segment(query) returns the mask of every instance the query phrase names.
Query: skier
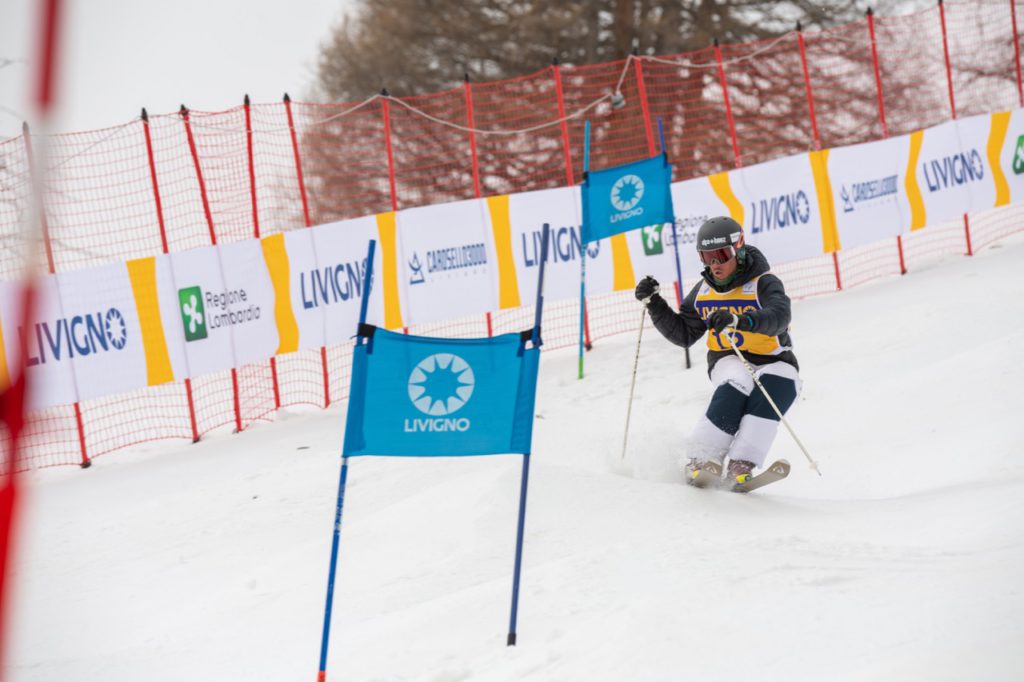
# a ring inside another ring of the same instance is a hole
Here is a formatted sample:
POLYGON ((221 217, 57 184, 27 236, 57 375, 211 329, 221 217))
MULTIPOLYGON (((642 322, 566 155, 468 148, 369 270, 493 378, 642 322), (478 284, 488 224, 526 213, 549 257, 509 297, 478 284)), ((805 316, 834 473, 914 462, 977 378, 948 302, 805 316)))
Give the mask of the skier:
POLYGON ((790 301, 779 278, 770 272, 766 258, 757 248, 745 245, 742 226, 730 217, 713 217, 702 224, 697 233, 697 250, 704 267, 701 281, 686 295, 677 314, 659 294, 657 280, 647 275, 636 285, 635 297, 646 304, 653 324, 669 342, 688 348, 708 332, 708 370, 714 389, 708 408, 694 427, 682 465, 689 482, 696 480, 707 462, 714 462, 720 470, 726 455, 729 459, 725 477, 731 484, 742 484, 751 479, 753 470, 764 465, 766 456, 779 427, 779 418, 729 343, 729 334, 781 412, 785 413, 795 401, 800 390, 799 367, 792 350, 788 329, 791 318, 790 301))

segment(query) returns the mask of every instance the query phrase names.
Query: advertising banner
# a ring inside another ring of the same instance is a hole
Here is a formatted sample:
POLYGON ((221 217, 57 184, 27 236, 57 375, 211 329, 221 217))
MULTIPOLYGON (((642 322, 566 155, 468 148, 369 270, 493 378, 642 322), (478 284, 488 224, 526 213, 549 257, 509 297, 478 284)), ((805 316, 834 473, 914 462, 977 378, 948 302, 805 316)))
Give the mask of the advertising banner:
POLYGON ((1024 196, 1024 110, 1000 112, 958 120, 957 124, 961 145, 964 150, 981 150, 985 171, 984 178, 967 184, 971 200, 971 210, 979 211, 1009 204, 1013 201, 1021 201, 1024 196))
MULTIPOLYGON (((328 345, 350 341, 356 333, 362 301, 368 246, 371 239, 379 241, 375 254, 374 277, 367 314, 367 322, 379 325, 383 323, 382 307, 383 293, 383 253, 376 218, 371 216, 312 227, 312 249, 315 256, 312 270, 308 270, 308 259, 302 258, 303 266, 293 269, 293 277, 297 277, 301 301, 297 306, 301 329, 316 330, 318 317, 323 328, 324 343, 328 345)), ((307 343, 303 335, 303 348, 310 348, 316 345, 307 343)))
POLYGON ((221 247, 209 246, 170 255, 176 289, 175 303, 178 316, 177 326, 185 341, 185 351, 188 369, 191 377, 218 372, 236 367, 233 339, 233 327, 230 323, 230 316, 223 318, 226 306, 247 308, 248 299, 242 300, 238 292, 231 293, 226 285, 221 266, 221 247))
POLYGON ((497 260, 492 238, 485 224, 486 206, 480 199, 403 210, 398 213, 399 284, 406 326, 484 313, 498 309, 497 260))
POLYGON ((701 225, 710 218, 720 216, 729 216, 743 225, 745 214, 743 205, 732 187, 743 186, 737 170, 675 183, 672 185, 677 231, 680 240, 679 249, 680 263, 684 280, 698 277, 703 268, 696 251, 696 234, 701 225))
POLYGON ((909 152, 905 180, 905 195, 901 198, 906 214, 910 216, 910 231, 920 229, 930 224, 935 224, 958 218, 970 209, 971 201, 969 185, 985 182, 986 171, 982 149, 972 144, 962 149, 955 120, 921 131, 909 134, 909 152))
POLYGON ((884 239, 897 237, 903 230, 899 199, 902 173, 906 166, 905 157, 908 139, 901 137, 828 150, 825 157, 831 189, 832 204, 841 248, 853 248, 884 239))
POLYGON ((819 201, 810 155, 805 154, 746 167, 739 171, 742 182, 737 193, 745 207, 744 231, 746 243, 756 246, 765 253, 770 263, 777 264, 818 256, 825 252, 822 232, 821 205, 819 201))
MULTIPOLYGON (((64 340, 65 330, 69 325, 61 304, 57 279, 51 275, 37 279, 35 291, 35 320, 25 332, 26 342, 27 369, 30 386, 27 402, 27 410, 36 410, 55 405, 71 404, 79 400, 70 350, 64 340)), ((4 284, 0 312, 8 368, 16 367, 19 360, 19 349, 16 342, 21 321, 20 288, 10 282, 4 284)), ((93 342, 102 350, 103 340, 110 346, 103 327, 104 311, 99 311, 100 319, 92 318, 93 335, 99 340, 93 342)), ((81 320, 77 332, 81 333, 81 320)))

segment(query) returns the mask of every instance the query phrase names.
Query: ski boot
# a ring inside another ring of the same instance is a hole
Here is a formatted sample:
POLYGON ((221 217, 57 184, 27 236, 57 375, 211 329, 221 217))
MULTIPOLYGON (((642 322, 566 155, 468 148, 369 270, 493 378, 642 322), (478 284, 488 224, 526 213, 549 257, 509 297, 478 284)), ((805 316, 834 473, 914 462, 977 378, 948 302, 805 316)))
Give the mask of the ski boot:
POLYGON ((753 477, 753 470, 755 467, 754 463, 744 460, 730 460, 727 468, 726 479, 730 485, 743 485, 749 482, 753 477))
POLYGON ((686 463, 684 467, 684 471, 686 478, 688 484, 701 488, 719 484, 721 480, 722 468, 721 463, 713 460, 706 460, 694 458, 690 458, 686 463))

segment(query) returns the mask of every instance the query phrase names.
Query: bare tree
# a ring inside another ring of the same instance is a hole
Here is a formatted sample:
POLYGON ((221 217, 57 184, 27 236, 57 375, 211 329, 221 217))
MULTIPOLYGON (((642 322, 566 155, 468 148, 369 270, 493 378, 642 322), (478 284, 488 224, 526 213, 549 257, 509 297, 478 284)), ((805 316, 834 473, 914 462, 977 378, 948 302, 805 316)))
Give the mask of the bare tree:
MULTIPOLYGON (((734 166, 731 131, 726 122, 721 82, 724 71, 744 165, 829 144, 857 142, 878 137, 867 122, 877 121, 872 59, 862 4, 854 0, 789 0, 783 3, 760 0, 570 0, 556 4, 531 0, 365 0, 337 26, 321 49, 318 73, 319 96, 335 102, 358 102, 385 89, 418 107, 436 106, 435 120, 405 118, 401 134, 394 135, 391 161, 399 169, 414 167, 420 158, 468 158, 467 110, 459 92, 464 76, 475 84, 511 78, 503 100, 489 89, 479 96, 492 108, 520 114, 523 122, 537 124, 532 132, 499 137, 476 135, 482 194, 534 189, 565 183, 563 147, 557 126, 540 129, 540 122, 559 118, 548 70, 554 60, 573 67, 615 62, 632 54, 659 60, 645 60, 644 79, 652 101, 650 116, 662 118, 677 179, 716 172, 734 166), (857 21, 860 27, 855 38, 812 41, 811 50, 850 77, 833 78, 822 109, 823 126, 817 141, 812 134, 796 27, 826 29, 857 21), (712 46, 716 39, 722 46, 718 55, 712 46)), ((352 215, 350 198, 373 196, 380 211, 390 207, 389 189, 376 178, 354 177, 343 170, 364 161, 362 150, 345 143, 356 135, 379 135, 379 119, 354 122, 343 118, 306 130, 303 142, 310 154, 311 197, 320 220, 352 215)), ((645 156, 649 146, 623 143, 624 131, 648 128, 637 105, 636 76, 631 71, 622 86, 629 106, 618 112, 606 102, 586 115, 594 118, 592 168, 645 156)), ((468 161, 449 163, 399 189, 399 207, 468 198, 476 192, 468 161)), ((611 92, 624 64, 615 70, 563 69, 568 110, 611 92)), ((886 97, 897 103, 911 96, 916 73, 890 74, 886 97)), ((582 120, 572 120, 569 126, 578 181, 582 120)), ((474 121, 476 128, 489 128, 485 110, 474 121)), ((928 94, 913 93, 919 105, 928 94)), ((402 109, 391 101, 391 113, 402 109)))

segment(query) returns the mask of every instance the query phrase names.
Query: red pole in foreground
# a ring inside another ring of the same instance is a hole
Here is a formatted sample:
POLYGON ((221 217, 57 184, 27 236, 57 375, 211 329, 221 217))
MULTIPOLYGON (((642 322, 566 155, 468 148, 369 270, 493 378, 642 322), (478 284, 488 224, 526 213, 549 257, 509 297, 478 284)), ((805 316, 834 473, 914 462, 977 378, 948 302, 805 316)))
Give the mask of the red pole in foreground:
MULTIPOLYGON (((162 251, 165 255, 169 252, 164 217, 155 164, 155 159, 152 145, 151 134, 147 111, 143 107, 141 115, 146 146, 157 219, 161 237, 162 251)), ((184 383, 186 394, 193 443, 199 442, 199 437, 194 407, 191 379, 186 376, 184 383)))
MULTIPOLYGON (((184 125, 188 144, 193 161, 202 203, 212 245, 217 246, 217 240, 207 193, 189 117, 189 110, 182 104, 179 113, 184 125)), ((233 401, 233 407, 235 416, 236 432, 240 432, 242 428, 239 391, 236 368, 232 367, 231 374, 233 401)))
MULTIPOLYGON (((287 117, 296 169, 297 180, 303 208, 304 221, 307 228, 312 226, 298 143, 294 123, 290 97, 286 92, 283 99, 287 117)), ((324 392, 324 409, 330 405, 330 388, 326 346, 321 346, 320 350, 324 392)))

